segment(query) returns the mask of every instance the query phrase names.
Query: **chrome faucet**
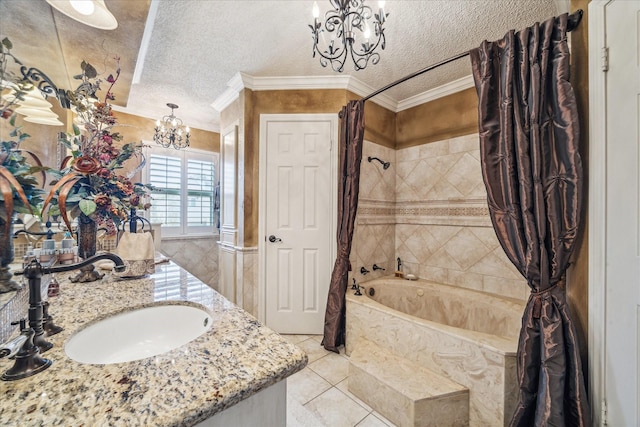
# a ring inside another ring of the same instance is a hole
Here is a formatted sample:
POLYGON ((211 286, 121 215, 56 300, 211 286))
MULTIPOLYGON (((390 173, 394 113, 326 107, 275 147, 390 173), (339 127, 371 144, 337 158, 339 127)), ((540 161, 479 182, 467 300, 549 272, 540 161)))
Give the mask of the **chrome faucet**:
POLYGON ((43 275, 48 274, 70 271, 81 268, 99 260, 108 259, 115 263, 114 271, 125 271, 124 261, 119 256, 109 253, 101 253, 75 264, 50 266, 44 267, 36 260, 32 260, 23 271, 15 272, 16 276, 24 274, 28 278, 29 291, 28 328, 26 319, 21 319, 17 322, 12 322, 12 325, 20 324, 21 335, 0 346, 0 358, 6 357, 15 359, 14 366, 4 373, 0 378, 5 381, 17 380, 34 375, 46 369, 52 364, 51 360, 40 357, 40 353, 48 350, 54 345, 45 340, 45 326, 48 322, 47 328, 50 335, 59 332, 63 329, 52 324, 52 319, 42 300, 41 279, 43 275))
POLYGON ((380 271, 385 271, 386 269, 382 267, 379 267, 377 264, 373 264, 373 271, 382 270, 380 271))

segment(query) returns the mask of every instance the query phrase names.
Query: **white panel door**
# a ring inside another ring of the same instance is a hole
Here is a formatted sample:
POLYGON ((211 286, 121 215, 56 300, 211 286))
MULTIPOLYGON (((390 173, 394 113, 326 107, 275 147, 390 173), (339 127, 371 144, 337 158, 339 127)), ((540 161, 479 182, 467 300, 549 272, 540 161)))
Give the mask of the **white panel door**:
POLYGON ((640 370, 639 346, 640 322, 640 146, 639 138, 640 88, 640 2, 617 0, 607 4, 605 12, 606 39, 609 50, 609 68, 606 74, 607 139, 606 230, 606 324, 605 384, 608 426, 640 426, 639 404, 640 370))
POLYGON ((323 332, 324 314, 333 261, 331 248, 335 240, 335 234, 332 230, 333 204, 335 197, 332 181, 332 144, 331 140, 334 123, 330 120, 306 121, 283 121, 276 120, 266 122, 266 182, 264 195, 266 213, 265 228, 266 324, 280 333, 319 334, 323 332))

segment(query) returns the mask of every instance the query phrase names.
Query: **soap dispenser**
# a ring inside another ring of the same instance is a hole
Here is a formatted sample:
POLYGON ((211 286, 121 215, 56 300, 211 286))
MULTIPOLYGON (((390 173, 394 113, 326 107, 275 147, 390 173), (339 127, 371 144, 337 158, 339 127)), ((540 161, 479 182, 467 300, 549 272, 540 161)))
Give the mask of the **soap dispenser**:
POLYGON ((75 240, 71 236, 71 234, 67 231, 64 236, 61 242, 61 248, 59 254, 58 261, 62 264, 70 264, 74 262, 75 254, 74 248, 75 244, 75 240))
POLYGON ((54 234, 51 230, 47 230, 47 238, 43 241, 42 245, 42 249, 40 253, 40 257, 39 262, 42 263, 46 263, 50 262, 55 255, 55 251, 56 243, 53 239, 53 234, 54 234))

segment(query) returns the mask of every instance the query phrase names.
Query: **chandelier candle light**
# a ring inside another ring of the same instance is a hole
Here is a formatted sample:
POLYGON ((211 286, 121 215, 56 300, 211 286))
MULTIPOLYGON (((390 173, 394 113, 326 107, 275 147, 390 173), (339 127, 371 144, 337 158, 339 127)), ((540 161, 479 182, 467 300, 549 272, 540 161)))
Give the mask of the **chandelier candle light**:
POLYGON ((324 20, 320 20, 320 14, 317 2, 314 2, 313 9, 314 24, 310 26, 314 42, 313 49, 313 58, 319 53, 321 66, 326 67, 330 61, 333 71, 342 72, 347 57, 351 56, 356 71, 364 69, 370 62, 375 65, 380 61, 380 54, 375 50, 379 47, 384 50, 386 41, 383 26, 388 15, 384 10, 384 1, 378 1, 379 9, 377 13, 373 13, 372 9, 364 4, 365 0, 330 0, 332 9, 326 12, 324 20), (326 43, 322 33, 326 32, 336 36, 326 43), (327 47, 323 49, 319 46, 320 38, 327 47), (356 29, 360 33, 356 37, 356 29))
POLYGON ((171 109, 171 115, 163 117, 162 121, 158 120, 156 122, 154 141, 158 144, 165 148, 172 146, 176 149, 181 149, 189 146, 190 130, 188 126, 184 128, 182 120, 175 116, 173 110, 179 108, 177 104, 170 103, 165 104, 171 109))

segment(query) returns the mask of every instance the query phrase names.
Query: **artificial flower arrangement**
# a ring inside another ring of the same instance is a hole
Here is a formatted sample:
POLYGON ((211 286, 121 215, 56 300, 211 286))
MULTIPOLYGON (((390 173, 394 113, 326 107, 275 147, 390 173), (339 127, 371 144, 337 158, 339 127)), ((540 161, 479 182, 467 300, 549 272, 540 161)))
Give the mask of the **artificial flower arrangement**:
POLYGON ((115 98, 111 91, 119 76, 120 69, 118 64, 115 75, 111 74, 105 79, 109 86, 102 102, 96 98, 101 82, 94 67, 84 61, 81 65, 82 73, 73 77, 82 81, 75 91, 66 93, 74 110, 77 114, 82 129, 74 123, 72 133, 63 134, 59 140, 63 144, 71 151, 71 155, 64 160, 61 166, 60 179, 56 181, 44 203, 43 212, 49 206, 47 214, 51 216, 60 215, 69 229, 71 229, 69 217, 76 218, 83 215, 96 222, 97 226, 106 229, 109 235, 115 234, 119 224, 127 219, 131 209, 149 209, 150 203, 143 203, 151 186, 131 182, 130 178, 143 167, 145 163, 141 143, 128 143, 119 147, 116 143, 122 140, 122 134, 112 131, 117 122, 109 102, 115 98), (138 159, 138 166, 126 175, 121 175, 117 173, 127 161, 133 158, 138 159))

